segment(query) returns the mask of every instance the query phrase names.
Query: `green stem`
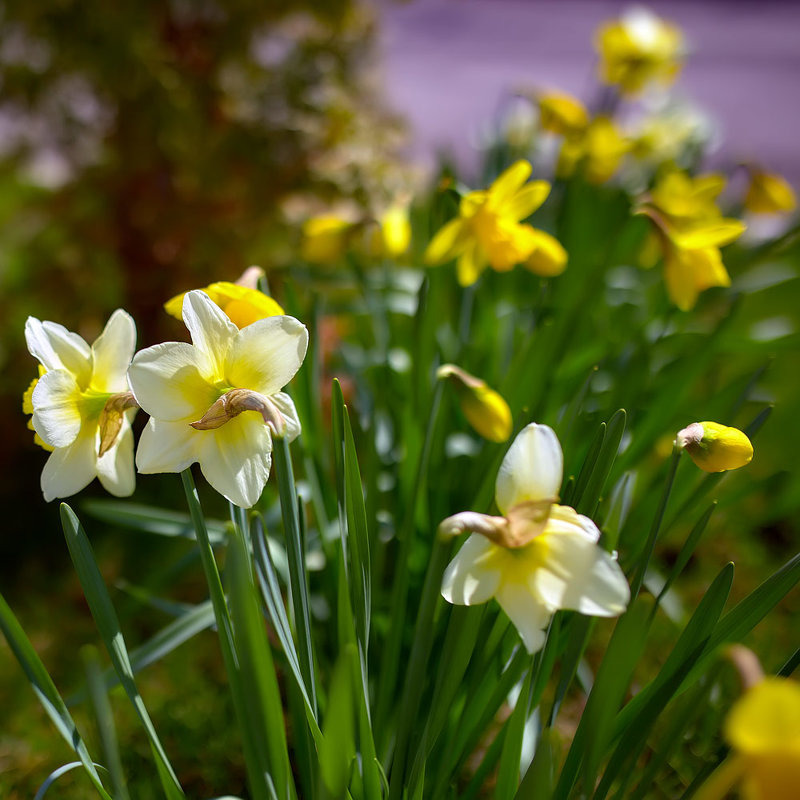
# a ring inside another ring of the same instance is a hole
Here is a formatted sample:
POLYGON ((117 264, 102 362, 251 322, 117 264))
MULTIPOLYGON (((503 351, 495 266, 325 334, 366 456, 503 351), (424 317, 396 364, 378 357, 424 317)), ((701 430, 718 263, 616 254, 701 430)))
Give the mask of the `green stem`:
POLYGON ((313 711, 317 714, 317 701, 313 650, 307 579, 305 568, 304 545, 299 515, 298 500, 288 442, 283 438, 275 440, 273 454, 278 485, 286 542, 294 623, 301 670, 313 711))

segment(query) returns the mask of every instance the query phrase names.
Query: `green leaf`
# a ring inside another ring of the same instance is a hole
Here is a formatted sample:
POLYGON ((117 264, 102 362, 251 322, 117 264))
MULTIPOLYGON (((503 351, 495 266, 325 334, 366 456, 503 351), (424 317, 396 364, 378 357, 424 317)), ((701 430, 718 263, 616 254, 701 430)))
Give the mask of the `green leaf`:
POLYGON ((591 517, 595 516, 597 506, 618 452, 622 437, 625 431, 626 413, 623 409, 619 409, 610 419, 605 430, 602 445, 583 489, 575 493, 575 506, 576 510, 591 517))
POLYGON ((558 758, 559 741, 557 731, 553 728, 546 728, 540 735, 534 757, 519 786, 513 800, 530 800, 534 798, 538 800, 548 800, 552 796, 555 780, 555 768, 558 758))
POLYGON ((515 707, 505 725, 505 732, 497 775, 497 782, 494 795, 499 800, 512 799, 519 785, 522 743, 529 712, 529 699, 533 670, 532 666, 527 671, 518 696, 515 707))
POLYGON ((117 675, 147 734, 160 779, 167 798, 184 798, 182 790, 136 686, 130 659, 114 608, 98 567, 90 544, 75 514, 67 504, 62 503, 60 508, 62 525, 72 560, 96 625, 107 649, 117 675))
POLYGON ((76 754, 98 792, 104 800, 111 800, 110 796, 105 790, 84 742, 65 704, 43 664, 4 598, 0 594, 0 627, 10 647, 44 709, 67 744, 76 754))
POLYGON ((348 783, 351 765, 356 755, 355 734, 354 703, 351 660, 358 658, 356 648, 351 643, 343 649, 335 664, 328 693, 328 701, 323 723, 323 739, 319 753, 320 773, 326 789, 332 798, 344 798, 348 783))
MULTIPOLYGON (((63 765, 52 772, 36 792, 33 800, 41 800, 49 789, 55 782, 59 778, 63 775, 79 767, 83 766, 82 761, 73 762, 63 765)), ((105 770, 103 766, 95 763, 95 767, 105 770)))

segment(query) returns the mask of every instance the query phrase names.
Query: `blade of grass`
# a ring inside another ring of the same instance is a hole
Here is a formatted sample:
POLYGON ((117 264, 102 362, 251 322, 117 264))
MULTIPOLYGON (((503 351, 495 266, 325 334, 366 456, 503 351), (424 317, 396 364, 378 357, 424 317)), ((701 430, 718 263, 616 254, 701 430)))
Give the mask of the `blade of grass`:
POLYGON ((161 783, 167 798, 171 800, 184 797, 183 792, 136 686, 128 652, 118 619, 89 542, 76 515, 67 504, 62 503, 60 507, 61 522, 71 556, 93 618, 111 659, 112 664, 127 695, 147 734, 161 783))

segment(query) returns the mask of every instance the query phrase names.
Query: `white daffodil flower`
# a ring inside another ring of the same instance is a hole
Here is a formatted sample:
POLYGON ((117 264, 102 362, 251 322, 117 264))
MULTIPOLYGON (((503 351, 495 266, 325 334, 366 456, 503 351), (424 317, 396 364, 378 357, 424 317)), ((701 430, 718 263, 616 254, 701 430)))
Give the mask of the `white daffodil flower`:
POLYGON ((518 630, 528 651, 533 654, 544 645, 546 628, 552 615, 559 609, 571 609, 593 616, 616 616, 624 611, 630 598, 629 586, 615 558, 597 544, 600 532, 592 521, 569 507, 556 504, 563 474, 563 456, 557 437, 549 427, 533 423, 524 428, 513 442, 502 463, 496 481, 496 503, 503 516, 492 516, 470 512, 457 514, 443 521, 438 529, 441 536, 454 536, 467 531, 472 533, 445 571, 441 591, 446 601, 461 605, 475 605, 495 597, 518 630))
POLYGON ((203 291, 190 291, 184 297, 182 315, 193 344, 174 342, 159 344, 136 353, 128 375, 137 402, 151 417, 142 435, 135 458, 140 473, 180 472, 196 461, 211 486, 236 505, 247 509, 257 502, 269 477, 273 434, 293 440, 301 431, 293 401, 281 390, 297 372, 305 356, 309 337, 305 326, 291 316, 275 316, 259 320, 240 330, 203 291))
POLYGON ((135 349, 136 331, 134 321, 125 311, 118 309, 112 315, 103 331, 91 347, 77 334, 56 323, 29 317, 24 328, 28 350, 42 365, 41 374, 23 408, 32 412, 32 426, 45 446, 53 449, 41 475, 41 487, 46 501, 75 494, 97 477, 105 489, 115 496, 129 496, 134 492, 133 439, 130 423, 136 412, 136 404, 128 388, 126 373, 135 349))

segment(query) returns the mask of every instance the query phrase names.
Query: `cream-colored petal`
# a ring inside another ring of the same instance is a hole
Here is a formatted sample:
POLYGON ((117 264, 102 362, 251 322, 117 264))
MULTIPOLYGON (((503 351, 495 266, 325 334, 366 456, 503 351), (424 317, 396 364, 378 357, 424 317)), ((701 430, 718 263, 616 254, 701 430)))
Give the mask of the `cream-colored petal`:
POLYGON ((457 276, 459 284, 464 287, 474 284, 478 279, 488 264, 488 260, 480 245, 476 242, 471 242, 459 257, 457 264, 457 276))
POLYGON ((285 421, 286 427, 284 438, 289 442, 294 441, 299 435, 301 431, 301 426, 294 403, 288 394, 282 392, 278 392, 270 396, 270 400, 277 406, 285 421))
POLYGON ((170 473, 181 472, 198 459, 201 441, 200 437, 206 432, 195 431, 190 424, 191 418, 178 421, 160 421, 151 417, 142 432, 136 454, 136 466, 138 471, 143 474, 170 473))
POLYGON ((65 447, 72 443, 79 434, 82 424, 80 389, 73 374, 64 369, 53 369, 45 373, 38 381, 32 393, 33 412, 32 423, 36 432, 45 443, 53 447, 65 447))
POLYGON ((244 412, 221 427, 213 430, 195 432, 199 439, 199 462, 203 474, 213 488, 233 503, 243 508, 250 508, 258 502, 270 473, 272 444, 269 429, 258 414, 244 412))
POLYGON ((186 293, 183 303, 182 315, 183 321, 190 333, 193 345, 199 350, 206 362, 210 371, 222 371, 230 347, 239 330, 203 290, 194 290, 186 293))
POLYGON ((118 497, 127 497, 133 494, 135 486, 134 451, 134 437, 130 424, 130 420, 137 410, 132 409, 126 412, 122 427, 116 442, 102 457, 98 457, 96 464, 98 478, 103 488, 111 494, 118 497))
POLYGON ((492 562, 492 553, 498 547, 481 535, 472 534, 467 540, 445 570, 442 582, 441 594, 450 603, 461 605, 473 605, 486 602, 493 596, 499 587, 501 575, 499 570, 493 566, 487 566, 487 562, 492 562))
POLYGON ((530 577, 529 585, 543 601, 553 608, 576 610, 584 614, 599 616, 615 616, 623 613, 630 599, 629 586, 621 569, 612 556, 590 540, 585 531, 577 526, 555 532, 549 526, 542 537, 546 555, 545 563, 530 577))
POLYGON ((440 265, 458 256, 468 244, 470 236, 469 228, 462 219, 456 218, 443 226, 435 235, 425 250, 424 259, 425 264, 432 266, 440 265))
POLYGON ((203 372, 206 364, 196 347, 180 342, 168 342, 144 349, 135 355, 129 369, 128 376, 131 388, 138 403, 149 415, 161 420, 174 421, 190 417, 194 420, 199 419, 218 398, 222 392, 211 383, 203 372))
POLYGON ((489 195, 493 204, 500 205, 511 199, 516 192, 521 188, 532 172, 532 166, 528 161, 522 160, 518 160, 504 171, 491 185, 489 189, 489 195))
POLYGON ((308 346, 308 332, 304 325, 291 316, 274 316, 253 323, 240 331, 230 347, 225 367, 225 377, 232 387, 249 389, 268 396, 277 392, 292 379, 302 364, 308 346))
POLYGON ((553 612, 544 604, 525 586, 513 583, 503 585, 497 593, 496 598, 500 605, 520 634, 529 653, 534 653, 541 649, 545 641, 545 630, 553 612))
POLYGON ((91 388, 97 391, 112 393, 127 391, 127 371, 135 351, 136 335, 135 324, 130 314, 118 308, 110 318, 101 334, 92 346, 93 362, 93 372, 91 380, 91 388))
POLYGON ((62 325, 48 321, 43 322, 33 317, 29 317, 25 326, 25 336, 29 352, 48 370, 55 369, 65 369, 74 374, 79 384, 83 387, 87 385, 91 370, 91 350, 82 337, 69 331, 62 325))
POLYGON ((57 447, 49 456, 41 475, 41 486, 46 502, 57 498, 64 498, 75 494, 87 486, 96 476, 97 451, 96 447, 97 431, 93 424, 87 423, 72 443, 66 447, 57 447))
POLYGON ((553 430, 547 426, 531 423, 518 434, 505 456, 497 476, 495 497, 499 510, 504 514, 514 506, 527 501, 557 500, 560 491, 563 471, 563 457, 560 444, 553 430))
POLYGON ((541 206, 549 194, 551 185, 546 181, 539 180, 530 182, 505 201, 497 211, 515 221, 520 221, 528 217, 541 206))

